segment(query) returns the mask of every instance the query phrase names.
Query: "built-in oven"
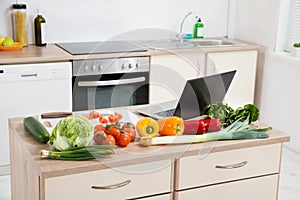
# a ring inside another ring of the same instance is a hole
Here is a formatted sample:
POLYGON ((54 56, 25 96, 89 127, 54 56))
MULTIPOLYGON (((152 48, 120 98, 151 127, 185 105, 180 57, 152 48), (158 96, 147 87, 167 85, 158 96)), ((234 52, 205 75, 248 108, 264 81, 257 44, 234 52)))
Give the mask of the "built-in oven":
POLYGON ((116 107, 136 105, 147 104, 149 103, 149 72, 150 60, 148 56, 144 56, 140 57, 117 58, 101 59, 73 60, 73 71, 72 82, 73 86, 72 93, 72 103, 73 111, 88 110, 95 109, 116 107))

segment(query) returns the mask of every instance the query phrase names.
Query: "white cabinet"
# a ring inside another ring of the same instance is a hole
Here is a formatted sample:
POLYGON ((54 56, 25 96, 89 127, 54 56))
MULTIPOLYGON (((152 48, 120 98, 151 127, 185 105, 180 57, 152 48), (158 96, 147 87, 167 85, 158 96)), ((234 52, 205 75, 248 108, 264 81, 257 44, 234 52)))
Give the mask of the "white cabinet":
POLYGON ((219 73, 228 71, 233 70, 238 70, 225 97, 224 101, 234 108, 241 106, 243 106, 248 103, 254 103, 255 85, 256 78, 257 58, 257 54, 258 54, 257 50, 249 50, 245 51, 221 52, 215 52, 207 54, 207 58, 206 75, 213 74, 219 72, 219 73))
POLYGON ((258 178, 248 179, 216 185, 208 186, 195 189, 187 190, 175 193, 176 200, 195 200, 199 199, 210 200, 216 200, 220 199, 225 200, 277 200, 277 189, 278 175, 269 175, 271 176, 266 176, 258 178))
POLYGON ((250 200, 254 199, 259 200, 275 200, 277 195, 278 175, 280 170, 281 144, 271 144, 273 145, 268 145, 221 152, 209 154, 206 156, 189 156, 180 158, 176 164, 175 194, 176 200, 195 199, 201 198, 202 199, 214 199, 235 200, 245 199, 250 200))
MULTIPOLYGON (((85 199, 94 200, 102 199, 103 198, 112 200, 129 199, 146 196, 161 194, 166 194, 152 199, 169 199, 171 191, 171 182, 173 174, 172 171, 173 168, 170 160, 165 160, 161 161, 153 162, 143 164, 133 165, 129 165, 124 167, 112 168, 96 171, 82 173, 56 177, 45 179, 45 200, 69 199, 76 200, 80 200, 84 197, 85 199)), ((150 196, 149 198, 144 198, 151 200, 150 196)))
POLYGON ((183 89, 186 80, 193 78, 215 74, 233 70, 238 70, 232 82, 223 102, 226 102, 234 108, 241 106, 243 106, 248 103, 254 103, 255 85, 256 78, 257 58, 258 51, 256 50, 233 51, 211 52, 205 53, 200 50, 194 49, 189 51, 183 51, 179 53, 169 52, 170 54, 155 55, 151 56, 150 77, 150 103, 156 103, 178 99, 183 89))
POLYGON ((179 53, 173 52, 167 52, 170 54, 165 54, 155 55, 151 56, 150 67, 150 103, 158 103, 173 100, 179 98, 181 94, 186 81, 186 80, 198 77, 203 76, 205 71, 204 61, 205 55, 203 51, 197 50, 191 51, 183 51, 179 53))

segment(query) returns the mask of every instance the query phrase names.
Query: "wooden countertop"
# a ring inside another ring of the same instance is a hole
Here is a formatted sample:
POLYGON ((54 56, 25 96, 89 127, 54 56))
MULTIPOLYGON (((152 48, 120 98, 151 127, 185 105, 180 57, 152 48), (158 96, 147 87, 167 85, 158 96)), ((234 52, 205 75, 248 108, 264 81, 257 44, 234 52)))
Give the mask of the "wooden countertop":
POLYGON ((214 46, 207 47, 201 48, 194 48, 196 47, 190 48, 179 49, 165 50, 152 50, 150 49, 146 52, 122 53, 99 54, 79 55, 74 56, 70 54, 54 44, 49 44, 44 47, 38 47, 34 45, 30 45, 26 47, 24 47, 20 50, 14 51, 0 51, 0 64, 16 64, 27 63, 48 62, 52 62, 65 61, 86 59, 101 58, 110 58, 127 57, 159 55, 174 53, 186 52, 198 50, 208 53, 215 52, 237 51, 252 50, 257 50, 261 47, 259 45, 246 43, 245 45, 227 46, 218 47, 214 46))
MULTIPOLYGON (((14 135, 19 144, 24 151, 33 162, 38 173, 45 178, 51 177, 98 170, 113 167, 121 167, 121 166, 161 160, 168 159, 173 159, 184 156, 197 155, 205 153, 210 153, 259 146, 287 142, 290 140, 290 136, 276 130, 269 131, 269 138, 265 139, 237 140, 231 141, 220 141, 194 144, 184 145, 165 145, 146 147, 142 147, 136 142, 130 144, 125 148, 120 148, 116 149, 115 154, 108 158, 98 160, 80 161, 65 161, 45 159, 40 158, 39 154, 42 149, 53 149, 49 144, 42 144, 36 141, 25 129, 23 123, 23 118, 14 118, 9 119, 10 135, 14 135)), ((258 125, 265 126, 264 124, 258 122, 258 125)))

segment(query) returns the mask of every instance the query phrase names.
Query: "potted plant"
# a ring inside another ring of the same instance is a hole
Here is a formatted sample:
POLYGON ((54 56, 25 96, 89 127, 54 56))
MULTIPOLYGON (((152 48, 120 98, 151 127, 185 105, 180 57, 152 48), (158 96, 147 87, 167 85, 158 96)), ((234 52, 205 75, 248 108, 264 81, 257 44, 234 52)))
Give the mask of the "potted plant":
POLYGON ((300 43, 294 43, 293 47, 291 49, 291 55, 295 57, 300 57, 300 43))

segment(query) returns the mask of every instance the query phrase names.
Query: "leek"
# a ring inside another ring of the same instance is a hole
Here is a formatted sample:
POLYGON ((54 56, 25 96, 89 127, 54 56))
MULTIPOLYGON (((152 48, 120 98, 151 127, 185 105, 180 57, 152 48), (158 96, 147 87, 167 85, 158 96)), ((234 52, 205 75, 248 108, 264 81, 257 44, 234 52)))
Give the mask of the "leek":
POLYGON ((182 144, 199 143, 212 141, 227 140, 251 139, 259 139, 268 138, 269 136, 267 132, 271 130, 271 127, 264 128, 250 127, 248 119, 244 121, 236 121, 229 126, 221 130, 216 132, 212 132, 201 135, 193 135, 171 136, 166 136, 153 138, 147 137, 142 137, 140 140, 140 145, 145 146, 165 144, 182 144))
POLYGON ((98 145, 94 146, 85 146, 72 148, 62 151, 55 151, 43 150, 39 153, 41 158, 46 158, 62 160, 86 160, 98 158, 102 158, 110 155, 114 153, 113 149, 117 146, 111 145, 98 145))

